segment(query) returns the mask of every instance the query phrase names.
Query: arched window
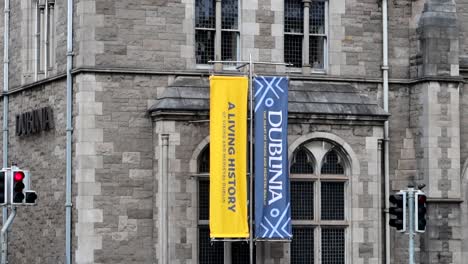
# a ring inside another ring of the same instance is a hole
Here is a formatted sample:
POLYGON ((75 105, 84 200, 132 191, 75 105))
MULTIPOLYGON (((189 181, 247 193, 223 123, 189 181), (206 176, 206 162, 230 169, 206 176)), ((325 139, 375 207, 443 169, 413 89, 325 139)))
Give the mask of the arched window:
POLYGON ((198 187, 198 258, 199 264, 219 264, 223 263, 228 264, 243 264, 249 262, 249 245, 244 242, 217 242, 211 243, 209 235, 209 164, 210 156, 209 145, 207 145, 199 155, 197 167, 199 176, 198 187))
POLYGON ((321 174, 342 174, 344 173, 344 169, 341 163, 342 163, 340 156, 339 156, 335 150, 330 150, 324 158, 322 164, 321 170, 321 174))
POLYGON ((344 152, 336 144, 323 140, 314 140, 304 144, 295 151, 292 158, 290 171, 291 179, 291 199, 293 234, 293 239, 291 245, 291 264, 314 263, 345 263, 345 231, 348 225, 346 217, 345 195, 348 178, 344 152))
POLYGON ((291 169, 290 173, 305 174, 313 174, 314 172, 314 163, 313 163, 311 154, 304 148, 299 148, 294 155, 294 158, 292 162, 291 169))

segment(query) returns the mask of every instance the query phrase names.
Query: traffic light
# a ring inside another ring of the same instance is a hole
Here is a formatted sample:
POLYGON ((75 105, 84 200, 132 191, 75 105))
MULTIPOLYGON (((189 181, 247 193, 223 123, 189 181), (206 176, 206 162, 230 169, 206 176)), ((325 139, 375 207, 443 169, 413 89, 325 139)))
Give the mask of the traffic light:
POLYGON ((27 191, 25 191, 25 204, 30 205, 35 205, 36 203, 37 195, 35 191, 29 190, 27 191))
POLYGON ((14 205, 23 204, 24 202, 25 196, 25 192, 29 187, 29 172, 19 169, 16 168, 11 170, 11 204, 14 205))
POLYGON ((426 195, 423 192, 419 191, 415 193, 415 231, 423 233, 426 229, 426 218, 427 208, 426 203, 427 199, 426 195))
POLYGON ((8 171, 4 169, 3 168, 0 172, 0 205, 5 205, 7 202, 7 181, 8 171))
POLYGON ((390 195, 389 200, 391 204, 390 208, 389 209, 390 216, 389 225, 396 228, 398 232, 405 232, 406 230, 406 193, 404 192, 400 192, 390 195))

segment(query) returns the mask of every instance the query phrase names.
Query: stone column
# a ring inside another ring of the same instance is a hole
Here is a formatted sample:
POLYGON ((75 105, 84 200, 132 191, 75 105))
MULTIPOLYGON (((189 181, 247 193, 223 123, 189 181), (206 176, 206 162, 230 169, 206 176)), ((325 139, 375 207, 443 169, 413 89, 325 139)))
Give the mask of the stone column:
POLYGON ((411 87, 410 108, 410 125, 414 139, 415 163, 399 161, 399 167, 404 165, 408 169, 415 169, 418 174, 407 178, 409 183, 426 184, 424 191, 428 196, 428 212, 427 231, 423 236, 419 236, 419 256, 421 263, 429 263, 434 260, 436 256, 443 256, 443 259, 439 258, 437 263, 463 263, 460 257, 461 245, 460 236, 456 230, 460 228, 459 211, 459 202, 461 198, 460 161, 460 99, 459 88, 460 84, 459 71, 459 34, 456 4, 454 0, 426 0, 422 12, 413 16, 420 16, 416 31, 418 42, 415 64, 417 68, 413 72, 420 81, 411 87))
POLYGON ((161 134, 160 139, 161 144, 160 151, 160 155, 159 164, 160 168, 159 189, 159 229, 159 247, 160 251, 159 258, 159 264, 169 264, 168 253, 168 247, 169 243, 168 238, 168 215, 167 211, 168 205, 168 156, 169 134, 161 134))

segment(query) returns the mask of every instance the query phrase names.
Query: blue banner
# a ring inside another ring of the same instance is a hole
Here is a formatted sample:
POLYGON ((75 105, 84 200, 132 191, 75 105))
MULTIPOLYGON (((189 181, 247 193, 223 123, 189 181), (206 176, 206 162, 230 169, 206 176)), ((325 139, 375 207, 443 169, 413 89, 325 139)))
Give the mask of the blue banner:
POLYGON ((255 113, 255 220, 256 227, 255 232, 256 238, 265 239, 291 239, 292 235, 291 224, 291 215, 289 185, 288 149, 287 138, 288 110, 288 79, 285 77, 271 77, 259 76, 254 79, 255 113))

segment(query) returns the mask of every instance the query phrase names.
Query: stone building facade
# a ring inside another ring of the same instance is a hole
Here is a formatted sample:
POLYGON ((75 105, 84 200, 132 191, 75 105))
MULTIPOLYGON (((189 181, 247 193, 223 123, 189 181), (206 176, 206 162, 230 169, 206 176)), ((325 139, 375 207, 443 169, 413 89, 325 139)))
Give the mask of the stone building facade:
MULTIPOLYGON (((468 0, 393 0, 388 2, 389 112, 383 111, 382 42, 382 2, 362 0, 139 0, 74 0, 73 27, 73 134, 72 173, 73 177, 72 262, 79 264, 104 263, 246 263, 247 245, 242 242, 210 243, 206 236, 207 202, 209 123, 209 99, 208 76, 212 74, 244 75, 232 65, 208 64, 209 59, 246 60, 293 63, 293 67, 257 65, 254 70, 257 75, 288 75, 290 79, 289 128, 289 149, 295 238, 292 243, 260 242, 255 244, 256 263, 385 263, 385 204, 383 164, 384 121, 389 121, 389 172, 392 192, 410 185, 425 183, 428 196, 428 231, 416 237, 416 263, 464 263, 468 256, 468 191, 468 115, 468 96, 465 81, 468 71, 468 0)), ((9 263, 65 263, 65 241, 66 33, 67 1, 49 0, 10 1, 9 110, 8 161, 31 171, 32 187, 39 193, 38 206, 19 209, 9 236, 9 263), (53 129, 29 136, 16 136, 15 115, 48 106, 53 110, 53 129)), ((391 230, 391 263, 407 263, 407 237, 391 230)))

